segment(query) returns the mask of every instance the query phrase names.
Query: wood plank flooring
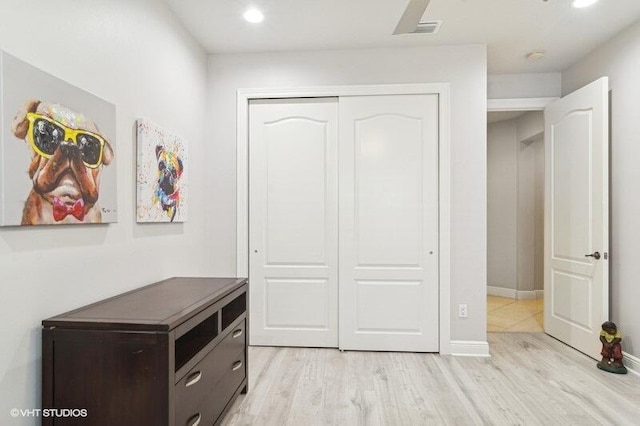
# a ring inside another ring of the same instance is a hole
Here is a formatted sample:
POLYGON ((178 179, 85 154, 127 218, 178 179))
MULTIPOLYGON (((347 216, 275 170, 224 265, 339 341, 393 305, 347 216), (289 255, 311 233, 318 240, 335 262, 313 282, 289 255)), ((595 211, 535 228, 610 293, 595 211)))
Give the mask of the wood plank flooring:
POLYGON ((432 354, 374 352, 342 352, 332 349, 251 347, 249 351, 249 394, 240 396, 226 416, 223 425, 450 425, 640 425, 640 377, 633 375, 615 375, 596 369, 596 361, 541 333, 490 333, 488 337, 492 358, 455 357, 432 354))

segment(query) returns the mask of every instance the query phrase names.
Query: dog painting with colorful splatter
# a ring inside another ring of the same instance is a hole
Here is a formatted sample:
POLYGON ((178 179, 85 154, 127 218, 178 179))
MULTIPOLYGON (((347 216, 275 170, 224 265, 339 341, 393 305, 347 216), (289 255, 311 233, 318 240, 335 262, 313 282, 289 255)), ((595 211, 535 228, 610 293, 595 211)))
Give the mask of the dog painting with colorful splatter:
POLYGON ((188 200, 188 156, 187 143, 185 139, 145 119, 137 119, 137 222, 141 223, 156 222, 184 222, 187 216, 188 200))
POLYGON ((172 223, 180 206, 180 197, 179 180, 183 172, 184 168, 182 160, 176 153, 167 151, 163 146, 159 145, 155 148, 158 167, 158 176, 157 185, 153 199, 154 203, 159 204, 162 209, 170 219, 172 223))

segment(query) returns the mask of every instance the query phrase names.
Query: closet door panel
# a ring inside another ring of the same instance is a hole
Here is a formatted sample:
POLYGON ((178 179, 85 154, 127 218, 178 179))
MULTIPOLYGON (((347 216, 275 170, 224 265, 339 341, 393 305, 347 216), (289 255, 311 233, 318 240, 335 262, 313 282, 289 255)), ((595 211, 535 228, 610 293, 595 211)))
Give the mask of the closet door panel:
POLYGON ((355 203, 355 235, 358 266, 407 266, 418 267, 421 262, 421 252, 422 248, 421 233, 414 232, 421 227, 423 199, 421 178, 422 170, 421 122, 420 118, 395 115, 378 115, 373 117, 355 120, 354 128, 355 155, 354 159, 355 185, 354 191, 355 203), (381 203, 380 194, 384 194, 385 202, 381 203), (393 226, 381 226, 381 224, 393 224, 393 226))
POLYGON ((250 160, 250 230, 250 299, 252 312, 249 343, 256 345, 309 346, 337 347, 337 264, 338 248, 337 223, 337 98, 325 99, 299 99, 256 101, 250 104, 249 154, 250 160))
POLYGON ((339 184, 340 216, 339 230, 340 236, 340 349, 434 352, 438 351, 438 140, 438 95, 399 95, 384 96, 345 97, 340 99, 340 180, 339 184))

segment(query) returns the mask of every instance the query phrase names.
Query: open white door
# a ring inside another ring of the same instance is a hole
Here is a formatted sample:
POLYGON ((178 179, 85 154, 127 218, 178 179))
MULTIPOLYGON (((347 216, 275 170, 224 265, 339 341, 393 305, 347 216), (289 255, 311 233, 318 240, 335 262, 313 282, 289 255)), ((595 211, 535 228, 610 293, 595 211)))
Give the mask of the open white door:
POLYGON ((545 276, 544 280, 545 302, 545 332, 590 356, 599 359, 600 344, 599 337, 601 323, 608 319, 609 293, 608 273, 609 229, 608 211, 608 79, 604 77, 555 102, 545 109, 545 276))

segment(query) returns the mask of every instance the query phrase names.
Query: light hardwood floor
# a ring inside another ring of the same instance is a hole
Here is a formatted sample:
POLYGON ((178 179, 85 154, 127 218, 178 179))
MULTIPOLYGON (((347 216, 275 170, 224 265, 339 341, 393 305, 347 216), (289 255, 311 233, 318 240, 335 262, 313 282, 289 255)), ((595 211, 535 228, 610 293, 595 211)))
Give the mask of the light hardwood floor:
POLYGON ((251 347, 249 351, 249 393, 238 398, 224 420, 223 425, 441 425, 636 425, 640 424, 640 378, 632 374, 616 375, 597 370, 596 361, 541 333, 490 333, 488 337, 492 358, 457 357, 429 354, 374 352, 341 352, 331 349, 251 347))
POLYGON ((487 330, 490 332, 500 332, 504 331, 509 332, 543 332, 544 307, 544 303, 543 299, 528 300, 519 300, 489 295, 487 298, 487 330))

